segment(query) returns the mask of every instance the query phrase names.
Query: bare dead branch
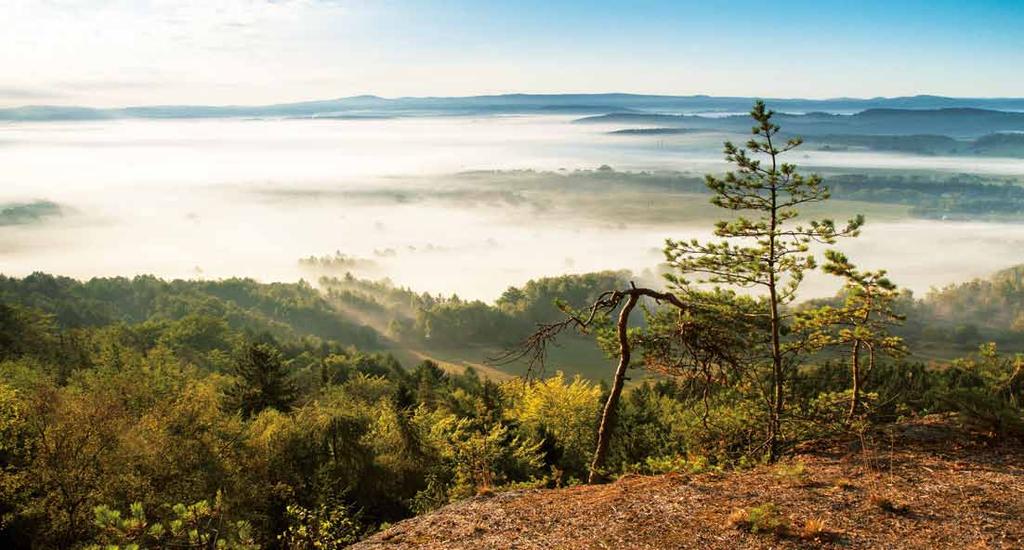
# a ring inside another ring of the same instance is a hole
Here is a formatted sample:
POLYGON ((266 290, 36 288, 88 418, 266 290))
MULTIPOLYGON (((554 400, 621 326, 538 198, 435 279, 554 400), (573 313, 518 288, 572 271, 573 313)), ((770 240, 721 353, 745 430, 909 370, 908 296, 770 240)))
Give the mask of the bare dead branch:
POLYGON ((638 287, 632 281, 627 289, 603 292, 588 308, 578 312, 563 308, 564 318, 555 322, 538 324, 536 330, 517 344, 495 357, 487 359, 489 364, 502 366, 525 360, 527 364, 527 377, 544 375, 548 347, 556 344, 557 337, 567 330, 572 330, 579 334, 588 334, 596 321, 611 313, 621 305, 624 299, 646 297, 654 300, 659 303, 666 302, 682 310, 687 309, 687 305, 671 292, 661 292, 650 288, 638 287))

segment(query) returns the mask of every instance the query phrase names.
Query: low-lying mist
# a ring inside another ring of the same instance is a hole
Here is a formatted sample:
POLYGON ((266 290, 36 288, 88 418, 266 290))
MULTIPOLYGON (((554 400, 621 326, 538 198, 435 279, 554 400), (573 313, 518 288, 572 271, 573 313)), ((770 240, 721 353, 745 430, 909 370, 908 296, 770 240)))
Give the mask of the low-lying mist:
MULTIPOLYGON (((601 125, 572 125, 566 116, 509 116, 363 120, 114 121, 69 123, 9 124, 0 128, 0 210, 11 205, 54 204, 57 211, 0 225, 0 272, 18 276, 41 270, 80 278, 150 273, 171 278, 249 276, 263 281, 308 279, 350 270, 365 278, 385 278, 418 290, 492 300, 506 288, 535 277, 610 269, 657 270, 664 238, 708 237, 712 221, 721 215, 698 193, 640 187, 613 171, 595 171, 602 164, 621 170, 676 170, 692 178, 725 168, 719 152, 723 134, 703 133, 662 136, 613 135, 601 125), (531 169, 566 176, 560 179, 514 169, 531 169), (585 169, 588 177, 569 177, 585 169)), ((843 244, 851 258, 869 268, 888 268, 894 281, 919 293, 933 286, 980 276, 1024 260, 1024 223, 911 219, 904 205, 834 201, 825 213, 839 218, 864 211, 869 221, 863 237, 843 244)), ((790 160, 830 172, 881 170, 1024 175, 1024 161, 998 158, 940 158, 881 153, 800 150, 790 160)), ((824 277, 811 276, 807 296, 831 295, 839 285, 824 277)))

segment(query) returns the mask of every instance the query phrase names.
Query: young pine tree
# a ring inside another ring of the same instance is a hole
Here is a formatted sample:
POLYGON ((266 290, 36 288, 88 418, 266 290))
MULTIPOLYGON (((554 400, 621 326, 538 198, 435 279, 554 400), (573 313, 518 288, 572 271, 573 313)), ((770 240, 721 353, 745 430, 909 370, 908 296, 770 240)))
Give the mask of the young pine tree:
POLYGON ((847 419, 852 420, 860 410, 864 375, 873 370, 879 353, 895 357, 905 355, 906 349, 902 338, 890 334, 890 328, 901 323, 904 318, 894 310, 894 305, 899 296, 899 290, 886 276, 886 271, 859 271, 841 252, 830 250, 825 253, 827 260, 823 267, 824 271, 844 279, 844 303, 839 307, 826 306, 800 313, 795 328, 809 334, 809 340, 817 347, 833 346, 838 347, 850 346, 851 401, 847 419), (863 365, 865 351, 867 355, 866 372, 863 365))
POLYGON ((296 396, 296 388, 279 351, 274 347, 265 343, 250 343, 243 350, 234 366, 233 373, 239 378, 227 391, 227 405, 233 409, 240 411, 245 418, 251 417, 268 408, 273 408, 285 412, 290 410, 296 396))
POLYGON ((829 192, 818 175, 801 176, 793 164, 782 162, 779 157, 803 143, 799 138, 782 143, 777 134, 781 128, 771 121, 774 113, 758 100, 750 114, 756 123, 745 149, 726 141, 724 148, 725 159, 736 167, 722 177, 706 176, 706 184, 714 194, 712 204, 737 213, 732 219, 716 222, 714 233, 721 241, 709 242, 667 240, 665 257, 673 272, 668 277, 680 297, 697 293, 698 284, 759 290, 766 296, 760 315, 767 318, 762 365, 767 369, 768 403, 767 447, 769 460, 776 459, 780 451, 785 403, 785 383, 803 348, 799 346, 787 346, 783 339, 789 323, 783 308, 795 299, 805 272, 814 268, 816 264, 808 246, 814 242, 832 244, 840 237, 857 235, 863 222, 862 215, 850 220, 839 229, 831 219, 814 220, 804 224, 795 224, 801 206, 828 200, 829 192))

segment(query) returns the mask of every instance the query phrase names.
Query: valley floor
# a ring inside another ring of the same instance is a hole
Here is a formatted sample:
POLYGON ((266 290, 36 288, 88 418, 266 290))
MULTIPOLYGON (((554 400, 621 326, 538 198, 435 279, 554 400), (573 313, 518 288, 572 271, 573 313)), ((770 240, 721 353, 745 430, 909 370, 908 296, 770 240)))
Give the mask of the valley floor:
POLYGON ((897 426, 872 436, 806 448, 790 461, 780 465, 726 473, 672 474, 657 476, 627 476, 607 485, 507 492, 476 497, 397 524, 355 546, 362 549, 449 548, 692 548, 715 549, 756 548, 1024 548, 1024 450, 1019 446, 990 446, 956 427, 949 419, 930 418, 897 426), (771 533, 753 533, 735 520, 745 511, 774 504, 783 525, 771 533))

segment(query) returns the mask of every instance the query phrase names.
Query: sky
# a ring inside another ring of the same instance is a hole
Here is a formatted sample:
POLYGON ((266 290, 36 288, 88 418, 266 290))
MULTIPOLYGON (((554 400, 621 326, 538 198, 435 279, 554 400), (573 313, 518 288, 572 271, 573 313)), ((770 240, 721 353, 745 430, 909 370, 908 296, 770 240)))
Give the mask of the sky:
POLYGON ((0 5, 0 106, 39 104, 107 106, 166 104, 260 104, 372 94, 389 97, 532 93, 616 92, 818 98, 894 96, 922 94, 981 97, 1024 96, 1024 0, 866 0, 856 1, 644 0, 615 2, 596 0, 5 0, 0 5))

